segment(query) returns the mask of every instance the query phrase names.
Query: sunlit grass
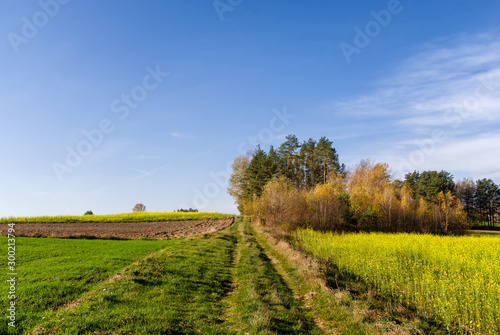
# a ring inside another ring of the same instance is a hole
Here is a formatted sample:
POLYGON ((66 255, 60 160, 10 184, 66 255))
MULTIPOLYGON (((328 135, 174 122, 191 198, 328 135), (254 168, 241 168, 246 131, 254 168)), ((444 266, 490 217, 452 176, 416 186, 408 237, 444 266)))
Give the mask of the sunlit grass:
POLYGON ((257 240, 249 222, 238 222, 230 228, 233 232, 238 230, 237 239, 236 263, 233 272, 234 276, 235 290, 231 295, 229 300, 230 306, 229 320, 233 329, 237 329, 239 334, 286 334, 290 335, 297 334, 321 334, 320 330, 315 326, 311 318, 307 317, 301 307, 301 303, 294 298, 294 294, 283 279, 276 271, 272 263, 257 240))
MULTIPOLYGON (((179 240, 155 240, 151 241, 141 240, 118 241, 110 240, 94 240, 16 237, 16 270, 17 276, 16 295, 17 317, 15 329, 7 327, 7 322, 3 322, 0 326, 0 334, 23 334, 42 320, 44 313, 62 306, 76 299, 83 294, 92 289, 100 282, 111 276, 116 272, 156 251, 171 245, 175 245, 179 240)), ((8 285, 1 285, 1 294, 0 301, 3 307, 8 305, 7 296, 8 285)), ((7 256, 7 248, 6 237, 2 237, 2 254, 7 256)), ((7 268, 0 277, 1 281, 6 284, 7 268)))
POLYGON ((232 257, 236 239, 229 233, 221 233, 214 235, 200 236, 192 238, 173 240, 162 250, 151 256, 128 266, 117 275, 114 280, 103 281, 76 304, 68 308, 61 308, 56 311, 47 311, 38 328, 44 330, 42 334, 229 334, 223 321, 224 307, 222 300, 230 289, 232 257))

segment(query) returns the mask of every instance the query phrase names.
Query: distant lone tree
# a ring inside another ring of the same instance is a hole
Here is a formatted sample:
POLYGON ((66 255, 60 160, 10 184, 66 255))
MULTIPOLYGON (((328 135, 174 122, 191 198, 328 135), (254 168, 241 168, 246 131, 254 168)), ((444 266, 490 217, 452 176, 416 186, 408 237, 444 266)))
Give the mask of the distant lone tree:
POLYGON ((92 211, 90 210, 89 210, 85 212, 84 215, 94 215, 92 211))
POLYGON ((134 212, 144 212, 146 211, 146 207, 145 205, 141 203, 138 203, 134 206, 133 211, 134 212))

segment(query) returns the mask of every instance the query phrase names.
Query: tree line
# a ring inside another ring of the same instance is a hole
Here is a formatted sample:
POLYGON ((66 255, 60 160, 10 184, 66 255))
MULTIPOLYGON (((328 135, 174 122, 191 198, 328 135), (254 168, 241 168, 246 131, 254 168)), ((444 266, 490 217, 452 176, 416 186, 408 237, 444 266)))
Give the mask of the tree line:
POLYGON ((250 155, 237 157, 233 164, 233 172, 230 178, 228 191, 235 199, 240 213, 248 214, 252 212, 252 208, 254 201, 261 197, 267 183, 274 178, 283 177, 299 190, 309 189, 320 183, 326 183, 334 174, 344 174, 345 166, 339 164, 338 154, 333 146, 333 142, 324 137, 317 141, 310 139, 301 144, 295 135, 288 135, 285 142, 280 145, 276 150, 272 145, 268 153, 259 146, 250 155))
POLYGON ((500 188, 490 179, 482 179, 475 182, 468 178, 455 182, 452 175, 445 171, 428 171, 407 173, 404 180, 393 180, 388 164, 365 160, 349 170, 340 162, 332 141, 324 137, 317 141, 310 139, 300 143, 295 135, 289 135, 277 149, 271 146, 268 152, 258 146, 254 152, 246 156, 237 157, 234 162, 228 190, 234 198, 241 214, 253 215, 267 223, 293 228, 308 226, 322 230, 408 232, 443 233, 459 232, 469 228, 472 223, 483 223, 491 225, 498 221, 500 205, 500 188))

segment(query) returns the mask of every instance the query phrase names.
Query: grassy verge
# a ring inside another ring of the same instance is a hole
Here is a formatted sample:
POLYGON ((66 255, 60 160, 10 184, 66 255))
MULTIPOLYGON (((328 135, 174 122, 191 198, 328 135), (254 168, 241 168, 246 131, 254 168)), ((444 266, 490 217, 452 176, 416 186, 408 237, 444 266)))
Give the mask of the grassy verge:
POLYGON ((231 328, 242 334, 321 334, 321 332, 303 312, 300 302, 293 298, 293 293, 277 272, 253 235, 248 221, 233 226, 232 230, 238 230, 238 241, 234 268, 233 273, 235 280, 235 288, 228 300, 229 305, 228 320, 231 328))
POLYGON ((207 220, 212 219, 216 220, 223 219, 227 219, 233 217, 233 215, 228 214, 205 212, 134 212, 136 213, 131 213, 104 215, 61 216, 47 216, 25 217, 8 217, 0 218, 0 224, 13 223, 57 223, 102 222, 112 223, 113 222, 153 222, 174 221, 197 220, 207 220))
POLYGON ((256 239, 260 244, 265 252, 274 260, 275 267, 293 290, 297 298, 303 302, 306 308, 306 315, 315 321, 325 333, 346 334, 444 334, 448 333, 438 326, 434 320, 422 318, 415 310, 408 309, 398 302, 379 294, 372 286, 368 285, 356 278, 347 275, 331 265, 301 251, 283 239, 277 237, 271 232, 264 232, 261 226, 255 225, 256 231, 256 239))
MULTIPOLYGON (((16 241, 17 276, 16 295, 16 303, 17 325, 16 329, 9 328, 10 333, 22 334, 40 322, 46 312, 59 307, 77 298, 94 287, 101 281, 133 262, 168 245, 176 244, 176 241, 144 241, 138 240, 130 241, 48 239, 28 238, 18 237, 16 241)), ((1 284, 1 306, 6 306, 8 285, 1 284)), ((6 322, 1 322, 0 327, 0 334, 7 334, 8 327, 6 322)), ((2 254, 7 255, 6 237, 2 237, 2 254)), ((6 269, 0 277, 1 283, 6 283, 6 269)))
POLYGON ((173 245, 167 247, 153 256, 142 260, 120 272, 113 279, 103 283, 84 298, 67 307, 46 315, 46 319, 40 324, 34 334, 181 334, 227 334, 226 326, 223 321, 224 307, 222 300, 230 290, 232 258, 236 240, 230 231, 212 236, 180 239, 173 245))

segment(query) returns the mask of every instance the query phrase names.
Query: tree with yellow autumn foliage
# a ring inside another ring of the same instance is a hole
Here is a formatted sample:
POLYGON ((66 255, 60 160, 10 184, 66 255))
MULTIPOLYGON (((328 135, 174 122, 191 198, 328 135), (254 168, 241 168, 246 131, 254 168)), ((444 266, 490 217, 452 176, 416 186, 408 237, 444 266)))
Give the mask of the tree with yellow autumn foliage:
MULTIPOLYGON (((408 173, 403 181, 394 180, 388 164, 363 160, 347 172, 339 162, 331 141, 323 137, 317 142, 311 139, 300 144, 295 136, 290 135, 276 152, 272 146, 268 153, 258 146, 252 156, 242 156, 235 159, 228 190, 235 200, 241 213, 254 215, 267 224, 293 229, 297 227, 309 227, 320 230, 345 231, 417 232, 447 234, 451 232, 459 232, 468 228, 467 216, 461 203, 466 203, 463 198, 466 192, 459 188, 461 198, 457 200, 455 184, 450 173, 443 171, 429 171, 408 173)), ((489 202, 493 204, 487 208, 489 217, 494 217, 494 201, 489 202)), ((491 191, 481 198, 494 199, 491 191)), ((485 182, 489 186, 482 189, 497 190, 485 182)))

